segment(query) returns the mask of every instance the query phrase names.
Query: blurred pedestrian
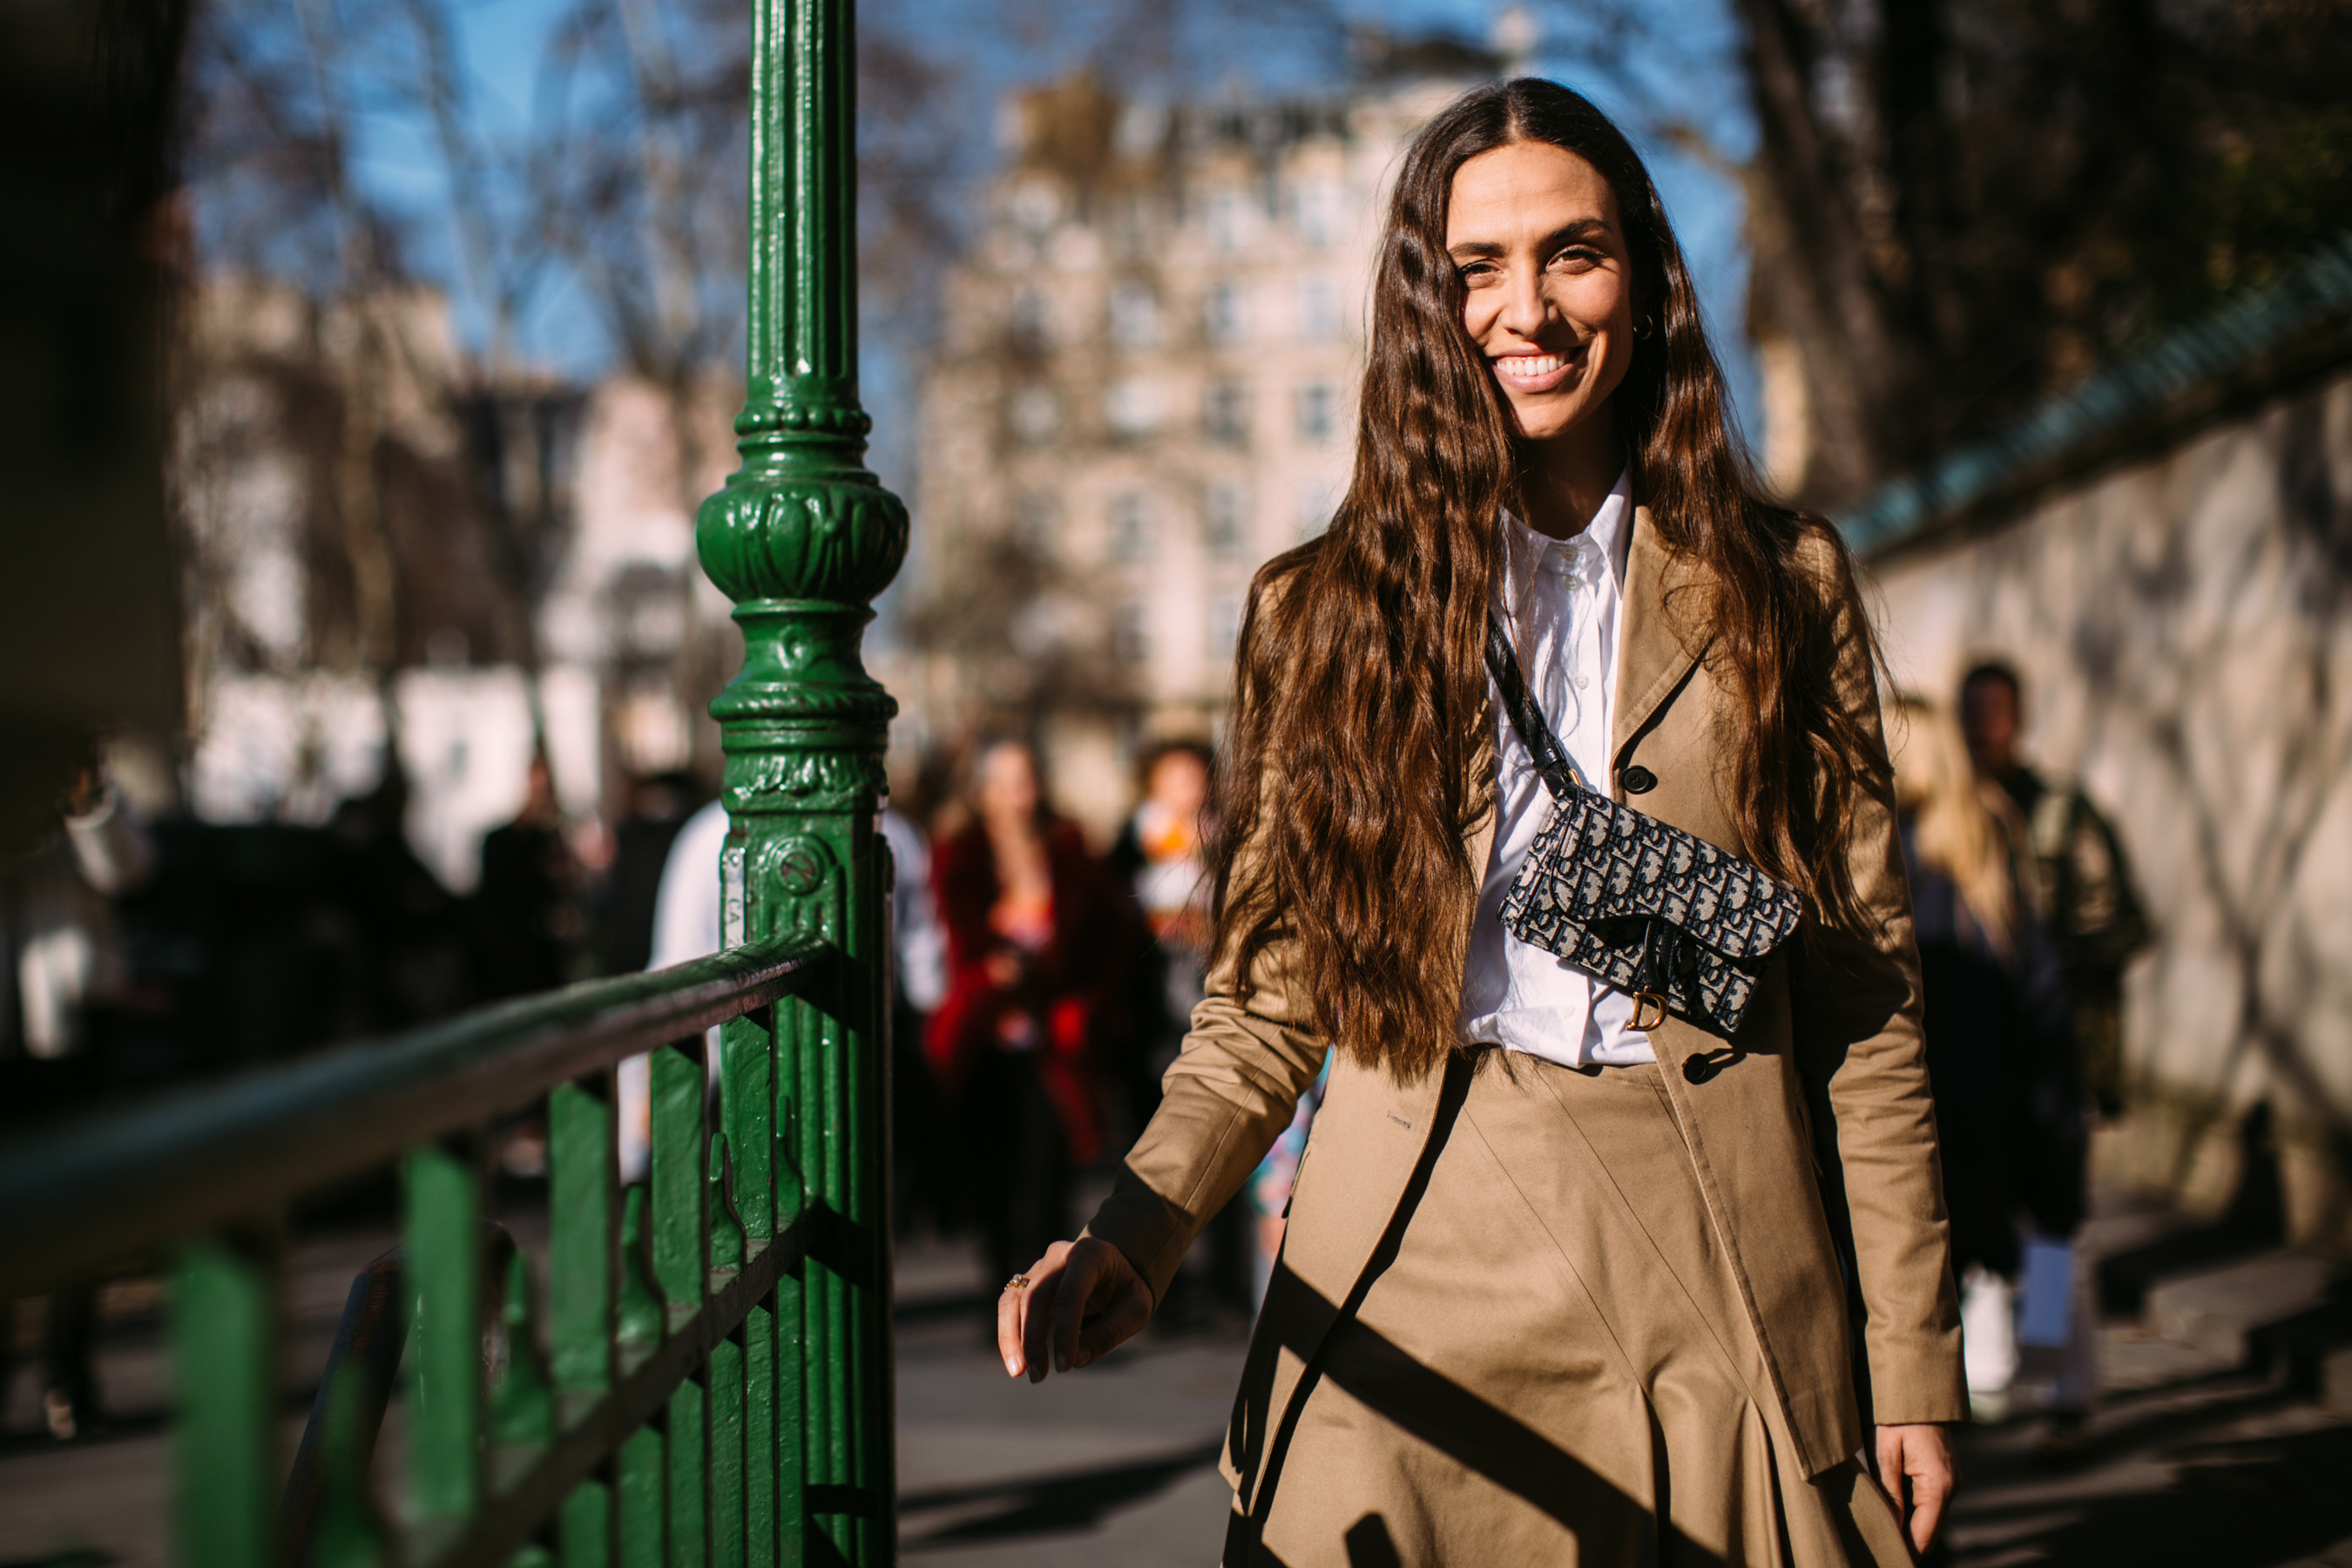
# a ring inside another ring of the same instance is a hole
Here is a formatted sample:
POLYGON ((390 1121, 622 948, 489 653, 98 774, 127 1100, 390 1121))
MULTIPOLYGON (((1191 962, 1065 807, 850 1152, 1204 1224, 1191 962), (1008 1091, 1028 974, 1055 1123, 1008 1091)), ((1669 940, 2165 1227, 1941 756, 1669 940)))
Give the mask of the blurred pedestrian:
POLYGON ((652 952, 655 910, 661 881, 673 842, 709 794, 689 772, 671 771, 639 778, 629 785, 626 810, 614 831, 612 861, 605 877, 602 900, 601 972, 611 975, 646 969, 652 952))
MULTIPOLYGON (((1178 1053, 1193 1006, 1203 997, 1211 884, 1205 858, 1213 826, 1206 817, 1212 783, 1212 752, 1198 742, 1175 741, 1158 743, 1146 752, 1139 775, 1140 799, 1106 859, 1119 885, 1131 890, 1150 940, 1140 945, 1130 984, 1132 1028, 1123 1032, 1108 1070, 1120 1093, 1129 1136, 1140 1131, 1160 1102, 1160 1078, 1178 1053)), ((1251 1283, 1254 1214, 1244 1194, 1230 1203, 1206 1228, 1160 1307, 1164 1321, 1181 1322, 1205 1310, 1247 1316, 1255 1307, 1251 1283)))
POLYGON ((894 953, 892 1008, 894 1197, 899 1235, 910 1234, 919 1217, 927 1215, 941 1236, 956 1232, 967 1218, 946 1103, 925 1048, 930 1016, 941 1005, 948 990, 947 935, 936 910, 929 840, 913 820, 895 809, 885 809, 881 824, 896 866, 892 914, 894 953))
POLYGON ((1067 1230, 1073 1173, 1097 1158, 1101 1136, 1100 1063, 1119 1027, 1133 944, 1130 905, 1085 845, 1076 826, 1055 816, 1043 797, 1034 751, 1019 741, 995 740, 976 748, 966 789, 973 820, 934 851, 933 882, 948 941, 948 989, 929 1026, 928 1047, 957 1131, 989 1266, 1003 1276, 1067 1230))
MULTIPOLYGON (((478 996, 478 921, 418 858, 405 833, 411 790, 395 748, 386 749, 383 773, 373 789, 339 802, 328 824, 333 886, 358 929, 360 994, 349 1024, 356 1031, 393 1030, 446 1016, 478 996)), ((246 1016, 263 1012, 268 998, 241 998, 236 1010, 246 1016)))
POLYGON ((40 1061, 78 1056, 89 1043, 89 1013, 120 994, 128 977, 114 912, 114 900, 139 890, 152 877, 157 858, 148 827, 95 761, 79 771, 59 804, 56 830, 0 879, 0 1049, 10 1046, 40 1061))
POLYGON ((2149 940, 2150 932, 2120 837, 2112 823, 2077 784, 2047 781, 2019 758, 2024 701, 2020 677, 2008 664, 1990 660, 1969 670, 1960 689, 1960 710, 1971 758, 1979 775, 2001 785, 2024 818, 2032 857, 2032 893, 2049 931, 2065 978, 2084 1089, 2101 1116, 2120 1115, 2126 1100, 2123 1053, 2122 977, 2126 963, 2149 940))
POLYGON ((1972 1396, 1988 1413, 2003 1408, 2019 1363, 2014 1305, 2028 1232, 2053 1238, 2071 1237, 2083 1214, 2082 1112, 2067 1000, 2054 950, 2032 901, 2023 820, 2005 793, 1976 773, 1960 731, 1948 712, 1919 698, 1904 697, 1893 730, 1896 795, 1925 994, 1924 1032, 1940 1132, 1954 1268, 1961 1282, 1966 1370, 1972 1396))
MULTIPOLYGON (((93 1013, 120 999, 129 977, 114 913, 114 900, 142 889, 155 871, 156 854, 146 825, 94 759, 76 773, 59 802, 56 831, 15 865, 0 869, 0 1054, 31 1058, 26 1070, 51 1075, 91 1053, 93 1013)), ((100 1415, 100 1391, 96 1373, 97 1293, 94 1282, 83 1281, 54 1291, 46 1300, 41 1394, 43 1418, 51 1436, 63 1441, 88 1433, 100 1415)), ((31 1100, 79 1098, 49 1083, 26 1096, 31 1100)), ((96 1082, 105 1063, 90 1058, 76 1078, 96 1082)), ((17 1116, 32 1109, 22 1104, 9 1108, 17 1116)))
POLYGON ((583 925, 579 902, 581 868, 569 845, 545 756, 534 753, 530 765, 525 801, 515 819, 486 835, 481 850, 481 876, 474 899, 476 917, 476 984, 484 1000, 539 993, 580 978, 572 967, 583 925))
MULTIPOLYGON (((721 858, 730 828, 723 797, 708 802, 688 817, 674 835, 661 872, 653 913, 651 943, 646 967, 659 970, 720 952, 724 943, 721 858)), ((649 1167, 649 1059, 641 1054, 623 1060, 616 1071, 616 1124, 619 1174, 625 1184, 645 1181, 649 1167)), ((720 1031, 715 1027, 706 1032, 708 1068, 715 1079, 720 1031)))
POLYGON ((1112 876, 1132 891, 1152 940, 1135 965, 1133 1048, 1119 1071, 1134 1131, 1139 1131, 1159 1103, 1159 1076, 1174 1058, 1193 1006, 1202 998, 1209 925, 1210 886, 1205 855, 1210 826, 1205 818, 1212 782, 1211 751, 1195 742, 1170 742, 1150 748, 1140 771, 1141 797, 1106 858, 1112 876))

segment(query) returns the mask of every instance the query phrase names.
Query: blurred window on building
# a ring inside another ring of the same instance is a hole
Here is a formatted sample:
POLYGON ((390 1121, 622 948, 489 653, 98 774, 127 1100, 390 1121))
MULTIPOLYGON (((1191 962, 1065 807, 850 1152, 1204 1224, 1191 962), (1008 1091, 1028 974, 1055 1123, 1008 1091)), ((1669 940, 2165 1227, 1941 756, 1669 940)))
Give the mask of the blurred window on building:
POLYGON ((1150 157, 1166 146, 1174 118, 1168 103, 1151 100, 1136 100, 1126 103, 1119 116, 1115 135, 1115 143, 1121 155, 1138 159, 1150 157))
POLYGON ((1336 428, 1336 390, 1328 383, 1314 383, 1301 388, 1297 395, 1297 430, 1300 440, 1309 444, 1322 444, 1330 440, 1336 428))
POLYGON ((1050 440, 1058 431, 1061 424, 1059 401, 1051 388, 1032 384, 1019 390, 1011 400, 1009 412, 1013 432, 1022 441, 1037 444, 1050 440))
POLYGON ((1240 249, 1250 239, 1252 227, 1250 204, 1244 191, 1235 185, 1221 185, 1210 191, 1202 202, 1204 223, 1213 246, 1221 252, 1240 249))
POLYGON ((1119 282, 1112 289, 1109 302, 1111 337, 1118 346, 1132 349, 1152 346, 1160 340, 1160 315, 1158 296, 1150 284, 1131 279, 1119 282))
POLYGON ((1243 602, 1240 595, 1228 594, 1216 596, 1210 605, 1208 634, 1209 652, 1213 658, 1222 660, 1232 658, 1236 647, 1243 613, 1243 602))
POLYGON ((1111 501, 1109 516, 1110 554, 1114 562, 1133 563, 1148 560, 1153 552, 1150 508, 1147 496, 1139 490, 1125 490, 1116 495, 1111 501))
POLYGON ((1210 439, 1241 445, 1247 439, 1248 405, 1246 390, 1241 384, 1231 382, 1216 382, 1209 387, 1205 402, 1204 426, 1210 439))
POLYGON ((1126 603, 1114 607, 1111 622, 1111 648, 1114 658, 1123 664, 1141 664, 1148 660, 1150 650, 1148 629, 1148 606, 1139 603, 1126 603))
POLYGON ((1293 493, 1295 524, 1298 538, 1303 541, 1316 537, 1325 531, 1331 519, 1334 504, 1333 489, 1327 481, 1318 478, 1307 478, 1296 481, 1293 493))
POLYGON ((1202 328, 1205 337, 1213 343, 1229 343, 1238 341, 1243 334, 1243 299, 1239 286, 1231 280, 1221 280, 1210 286, 1202 299, 1202 328))
POLYGON ((1007 322, 1009 334, 1017 348, 1035 349, 1046 346, 1050 338, 1046 300, 1041 289, 1024 287, 1015 290, 1011 301, 1007 322))
POLYGON ((1161 421, 1163 399, 1159 383, 1146 379, 1131 378, 1114 383, 1105 394, 1105 413, 1108 425, 1113 436, 1129 439, 1148 435, 1157 429, 1161 421))
POLYGON ((1054 548, 1058 531, 1060 513, 1058 499, 1050 491, 1032 490, 1024 492, 1014 499, 1011 515, 1013 535, 1019 543, 1034 550, 1049 552, 1054 548))
POLYGON ((1207 552, 1215 557, 1231 558, 1241 555, 1245 551, 1247 533, 1247 493, 1238 482, 1222 480, 1210 483, 1203 495, 1202 544, 1207 552))
POLYGON ((1064 205, 1061 191, 1051 182, 1043 178, 1022 181, 1010 192, 1006 210, 1015 225, 1034 237, 1041 237, 1060 219, 1064 205))
POLYGON ((1299 237, 1307 245, 1319 247, 1332 244, 1339 236, 1341 195, 1338 182, 1325 175, 1302 181, 1292 190, 1294 218, 1299 237))
POLYGON ((1312 342, 1329 342, 1340 337, 1341 322, 1338 291, 1328 279, 1317 278, 1301 280, 1297 289, 1297 331, 1302 340, 1312 342))
POLYGON ((1142 195, 1129 194, 1118 200, 1112 210, 1110 221, 1114 247, 1121 256, 1140 257, 1150 253, 1154 237, 1154 212, 1142 195))

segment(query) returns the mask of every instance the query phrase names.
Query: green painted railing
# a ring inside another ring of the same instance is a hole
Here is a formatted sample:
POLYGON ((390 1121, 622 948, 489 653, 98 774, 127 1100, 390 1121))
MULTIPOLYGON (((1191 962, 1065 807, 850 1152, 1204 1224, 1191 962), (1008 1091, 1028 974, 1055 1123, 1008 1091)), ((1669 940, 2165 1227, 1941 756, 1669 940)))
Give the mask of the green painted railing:
POLYGON ((747 402, 737 425, 742 465, 698 515, 697 547, 707 574, 736 602, 746 662, 719 700, 731 826, 719 869, 726 953, 656 974, 594 982, 111 1115, 0 1153, 0 1301, 59 1286, 137 1256, 169 1259, 181 1560, 202 1568, 272 1568, 278 1563, 769 1568, 890 1563, 895 1555, 887 1168, 888 850, 877 830, 890 700, 861 666, 862 630, 907 549, 907 513, 861 465, 868 423, 856 400, 852 24, 848 0, 753 0, 747 402), (398 1286, 396 1336, 329 1373, 288 1500, 281 1503, 274 1316, 288 1205, 305 1191, 394 1162, 402 1173, 403 1247, 370 1272, 398 1286), (491 1121, 538 1106, 550 1142, 549 1242, 541 1270, 485 1223, 482 1151, 491 1121), (637 1051, 651 1051, 650 1178, 640 1187, 617 1183, 611 1069, 637 1051), (389 1521, 380 1518, 366 1475, 385 1395, 363 1381, 404 1349, 404 1481, 389 1521), (715 1112, 707 1108, 704 1028, 721 1026, 715 1112))

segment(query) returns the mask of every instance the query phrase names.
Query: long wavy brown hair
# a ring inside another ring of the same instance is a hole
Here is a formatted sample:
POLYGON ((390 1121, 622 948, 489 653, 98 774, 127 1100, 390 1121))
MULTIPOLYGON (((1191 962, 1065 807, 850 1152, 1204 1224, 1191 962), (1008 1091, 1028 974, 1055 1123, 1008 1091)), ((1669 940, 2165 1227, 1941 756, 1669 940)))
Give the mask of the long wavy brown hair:
POLYGON ((1475 154, 1516 142, 1548 142, 1589 161, 1611 185, 1632 257, 1634 319, 1652 321, 1613 399, 1636 488, 1664 547, 1705 566, 1710 665, 1754 719, 1731 742, 1733 795, 1748 854, 1802 891, 1820 923, 1859 932, 1864 916, 1840 847, 1865 790, 1885 790, 1885 760, 1869 722, 1836 701, 1834 679, 1845 557, 1833 531, 1770 500, 1727 418, 1727 402, 1686 267, 1646 168, 1621 132, 1585 99, 1552 82, 1525 78, 1473 90, 1436 115, 1413 142, 1395 183, 1374 288, 1351 487, 1326 534, 1267 563, 1254 584, 1237 660, 1229 766, 1220 783, 1215 943, 1219 957, 1237 959, 1244 990, 1257 952, 1278 937, 1295 943, 1289 984, 1304 992, 1318 1026, 1356 1060, 1418 1077, 1458 1043, 1458 995, 1480 868, 1469 863, 1464 837, 1491 807, 1488 683, 1482 655, 1485 617, 1501 545, 1497 514, 1517 501, 1520 465, 1514 416, 1464 323, 1464 286, 1444 239, 1454 172, 1475 154))

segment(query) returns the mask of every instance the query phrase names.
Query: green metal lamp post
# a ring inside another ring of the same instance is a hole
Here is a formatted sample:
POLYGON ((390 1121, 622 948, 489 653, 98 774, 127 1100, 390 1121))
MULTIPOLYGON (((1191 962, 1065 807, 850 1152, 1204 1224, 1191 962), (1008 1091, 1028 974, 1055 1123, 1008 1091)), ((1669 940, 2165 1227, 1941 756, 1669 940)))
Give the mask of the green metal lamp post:
POLYGON ((774 1327, 781 1447, 800 1435, 800 1464, 778 1453, 780 1485, 780 1517, 804 1516, 806 1561, 884 1563, 895 1559, 887 1182, 887 847, 876 827, 887 784, 882 761, 894 701, 863 668, 859 647, 873 598, 893 579, 908 547, 907 510, 862 464, 869 420, 857 403, 852 0, 753 0, 747 402, 736 424, 742 466, 699 510, 696 542, 706 573, 733 601, 747 646, 742 671, 712 705, 722 727, 730 832, 722 864, 728 945, 803 931, 827 941, 845 955, 827 991, 777 1006, 777 1083, 767 1084, 765 1035, 750 1018, 729 1025, 721 1084, 721 1126, 738 1124, 737 1105, 773 1093, 775 1148, 729 1147, 738 1171, 756 1180, 772 1157, 781 1228, 794 1217, 794 1194, 809 1223, 808 1259, 779 1286, 774 1327))

